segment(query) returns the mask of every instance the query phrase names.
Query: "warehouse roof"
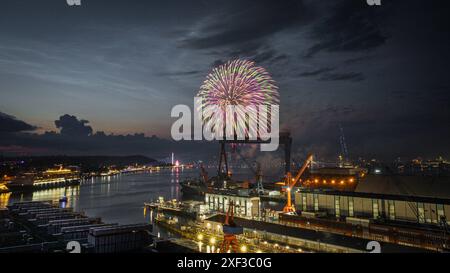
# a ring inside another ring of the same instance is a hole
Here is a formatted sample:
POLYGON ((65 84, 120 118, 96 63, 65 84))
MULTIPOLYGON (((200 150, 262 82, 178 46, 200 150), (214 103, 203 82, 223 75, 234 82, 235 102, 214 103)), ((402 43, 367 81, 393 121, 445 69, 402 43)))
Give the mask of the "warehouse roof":
POLYGON ((395 195, 408 196, 425 197, 445 199, 450 199, 450 177, 438 176, 413 176, 391 175, 369 175, 361 180, 356 187, 355 192, 364 193, 386 194, 395 195))
POLYGON ((440 176, 417 176, 395 175, 368 175, 359 181, 354 190, 342 190, 326 188, 310 188, 306 187, 299 189, 303 192, 315 192, 327 194, 352 196, 396 200, 405 200, 410 201, 413 199, 418 202, 425 202, 446 204, 450 204, 450 177, 440 176))

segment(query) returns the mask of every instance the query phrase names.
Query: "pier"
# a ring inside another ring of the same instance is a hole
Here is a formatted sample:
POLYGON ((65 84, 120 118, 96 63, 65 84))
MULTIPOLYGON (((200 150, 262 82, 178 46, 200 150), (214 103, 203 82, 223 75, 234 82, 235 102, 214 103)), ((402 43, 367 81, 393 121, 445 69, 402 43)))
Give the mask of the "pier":
POLYGON ((66 252, 72 250, 67 248, 67 244, 71 241, 76 241, 81 247, 80 252, 101 253, 144 251, 151 251, 150 246, 153 241, 152 229, 152 225, 148 224, 119 225, 116 223, 103 223, 100 218, 91 218, 80 212, 75 212, 70 208, 61 208, 56 204, 50 201, 33 201, 29 202, 18 202, 8 206, 6 210, 2 211, 0 220, 3 225, 1 226, 2 232, 0 238, 2 245, 0 252, 66 252))

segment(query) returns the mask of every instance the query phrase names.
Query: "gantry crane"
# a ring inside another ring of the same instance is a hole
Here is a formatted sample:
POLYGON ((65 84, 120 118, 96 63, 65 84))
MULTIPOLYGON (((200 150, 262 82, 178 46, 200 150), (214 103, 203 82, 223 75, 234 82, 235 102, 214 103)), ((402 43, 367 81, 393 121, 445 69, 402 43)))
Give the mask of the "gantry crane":
POLYGON ((228 210, 223 224, 223 228, 224 238, 221 247, 220 252, 223 253, 227 253, 228 251, 232 251, 235 253, 237 253, 239 249, 238 241, 236 235, 241 234, 243 234, 243 229, 242 227, 235 224, 234 219, 234 202, 230 200, 228 210))
POLYGON ((295 209, 292 204, 291 195, 291 191, 300 179, 300 178, 308 166, 312 163, 313 159, 313 155, 309 154, 303 165, 294 178, 292 178, 292 176, 291 172, 286 172, 285 184, 284 188, 286 189, 287 199, 287 203, 283 209, 284 214, 285 213, 295 213, 295 209))
POLYGON ((255 176, 256 181, 255 192, 259 195, 263 195, 264 193, 263 179, 261 164, 260 162, 256 162, 256 170, 253 166, 253 164, 249 163, 246 159, 241 153, 239 149, 236 148, 235 151, 244 162, 250 169, 255 176))
POLYGON ((201 176, 206 186, 208 182, 208 174, 203 165, 202 163, 200 166, 201 172, 201 176))

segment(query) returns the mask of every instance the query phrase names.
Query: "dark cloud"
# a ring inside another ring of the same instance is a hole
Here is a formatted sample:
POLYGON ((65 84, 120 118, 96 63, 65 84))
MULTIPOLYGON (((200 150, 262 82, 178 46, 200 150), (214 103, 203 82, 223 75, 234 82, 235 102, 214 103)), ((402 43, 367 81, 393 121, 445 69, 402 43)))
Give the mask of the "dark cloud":
POLYGON ((312 35, 318 42, 309 48, 305 56, 310 58, 322 51, 335 52, 341 51, 348 52, 365 51, 375 48, 384 44, 388 38, 386 34, 382 31, 380 24, 384 18, 378 9, 368 6, 366 1, 352 0, 346 1, 338 1, 323 21, 314 28, 312 35))
POLYGON ((173 151, 194 155, 199 147, 192 143, 183 144, 133 133, 137 131, 168 136, 171 122, 169 111, 174 105, 186 102, 190 103, 208 70, 231 59, 242 58, 254 60, 269 71, 278 84, 281 98, 282 126, 290 127, 299 150, 335 156, 338 148, 338 123, 342 122, 353 156, 388 153, 393 157, 400 153, 431 155, 443 150, 449 156, 449 102, 449 17, 448 1, 384 1, 381 7, 369 7, 364 0, 304 1, 235 0, 183 1, 131 1, 107 0, 89 1, 75 10, 59 0, 30 2, 7 0, 0 10, 0 31, 2 39, 0 49, 0 102, 20 112, 20 116, 46 125, 49 116, 58 117, 62 111, 82 114, 101 123, 108 132, 129 132, 131 135, 112 135, 90 130, 87 124, 74 117, 59 133, 33 134, 19 132, 29 126, 9 130, 15 133, 0 133, 0 151, 69 154, 121 154, 142 153, 153 157, 173 151))
MULTIPOLYGON (((417 88, 405 90, 394 90, 390 92, 390 98, 399 101, 406 101, 425 104, 432 104, 436 106, 442 106, 450 104, 450 86, 443 85, 441 86, 430 86, 426 88, 424 87, 417 88)), ((439 109, 445 109, 447 112, 447 114, 450 114, 450 109, 447 107, 439 107, 439 109)))
POLYGON ((367 55, 362 55, 364 56, 353 57, 355 58, 350 58, 344 61, 343 63, 347 65, 355 64, 359 63, 363 63, 369 60, 372 60, 373 58, 373 56, 367 55))
POLYGON ((317 76, 321 74, 329 72, 334 70, 336 68, 327 67, 323 67, 325 68, 321 68, 309 71, 302 72, 297 75, 300 77, 312 77, 317 76))
POLYGON ((334 118, 340 118, 345 115, 348 115, 355 112, 356 111, 353 105, 346 106, 342 106, 342 107, 334 105, 330 105, 325 108, 325 109, 315 112, 314 114, 321 118, 323 118, 327 116, 330 116, 334 118))
POLYGON ((409 113, 392 116, 392 112, 387 109, 383 112, 375 113, 368 113, 362 109, 350 105, 345 107, 331 105, 321 110, 305 115, 301 119, 302 123, 292 120, 297 124, 301 124, 301 131, 306 133, 296 133, 301 136, 301 146, 297 142, 293 142, 295 146, 307 151, 313 151, 318 157, 327 158, 333 158, 340 152, 339 137, 339 123, 343 126, 347 144, 351 158, 361 157, 366 158, 374 158, 392 161, 395 157, 412 158, 425 154, 430 158, 448 154, 448 136, 450 136, 450 122, 447 115, 438 110, 431 114, 419 109, 416 114, 409 113))
POLYGON ((262 0, 264 1, 229 1, 217 2, 217 5, 221 7, 218 11, 213 11, 210 16, 204 18, 197 23, 193 29, 189 29, 188 34, 180 40, 179 47, 185 49, 201 50, 213 55, 228 59, 242 58, 252 60, 259 64, 271 65, 283 62, 289 59, 288 55, 276 49, 271 45, 269 40, 276 34, 285 30, 291 30, 299 26, 306 24, 312 20, 313 16, 312 10, 302 0, 298 1, 294 0, 278 1, 262 0))
POLYGON ((275 56, 272 60, 272 62, 276 62, 285 60, 289 59, 289 56, 286 54, 282 54, 275 56))
POLYGON ((124 155, 137 154, 160 158, 166 158, 172 150, 177 153, 177 158, 182 158, 185 160, 195 160, 202 155, 211 156, 211 151, 215 151, 215 144, 210 142, 194 141, 184 141, 176 142, 172 140, 160 138, 155 135, 148 137, 141 133, 123 135, 107 134, 101 131, 93 132, 92 127, 85 125, 89 122, 85 120, 79 120, 76 116, 66 115, 61 116, 55 123, 60 125, 61 129, 60 133, 49 131, 42 134, 28 133, 16 132, 18 133, 4 133, 0 134, 0 152, 3 155, 53 155, 57 154, 72 155, 124 155), (196 151, 195 156, 191 151, 196 151))
POLYGON ((363 74, 361 73, 353 72, 350 72, 346 73, 326 73, 319 78, 319 80, 324 81, 344 81, 357 82, 362 81, 365 79, 363 74))
POLYGON ((219 60, 215 60, 211 65, 211 67, 216 67, 221 65, 225 63, 226 62, 221 59, 217 59, 219 60))
POLYGON ((204 72, 202 71, 196 70, 193 70, 189 71, 179 71, 169 72, 157 73, 157 75, 164 76, 185 76, 198 75, 204 72))
POLYGON ((253 60, 257 63, 262 63, 267 61, 273 58, 275 58, 274 57, 276 53, 274 50, 267 50, 269 51, 264 51, 254 56, 253 60))
POLYGON ((61 135, 74 136, 87 136, 91 135, 93 131, 91 126, 87 125, 90 122, 86 120, 78 120, 77 116, 73 116, 66 114, 59 118, 59 120, 55 120, 55 126, 60 129, 61 135))
POLYGON ((20 120, 18 120, 14 117, 0 112, 0 132, 5 133, 9 133, 27 131, 32 131, 37 129, 38 128, 25 122, 20 120))
POLYGON ((307 10, 302 1, 289 0, 285 1, 279 1, 264 0, 260 1, 224 1, 219 5, 225 5, 223 13, 213 15, 202 25, 196 33, 185 38, 181 41, 180 46, 188 48, 199 49, 205 49, 240 44, 257 40, 289 27, 302 20, 306 20, 307 10))

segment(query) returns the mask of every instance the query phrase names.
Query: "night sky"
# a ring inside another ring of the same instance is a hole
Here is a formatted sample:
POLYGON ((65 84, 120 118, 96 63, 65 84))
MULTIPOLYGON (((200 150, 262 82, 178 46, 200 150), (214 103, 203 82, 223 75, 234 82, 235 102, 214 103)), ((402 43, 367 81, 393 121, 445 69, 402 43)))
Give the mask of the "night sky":
POLYGON ((380 7, 367 5, 365 0, 302 1, 234 0, 177 1, 83 0, 81 7, 69 7, 64 0, 35 1, 4 0, 0 8, 0 154, 143 154, 160 158, 174 148, 187 155, 197 149, 194 143, 184 146, 170 142, 171 108, 178 104, 193 105, 193 98, 211 68, 230 59, 243 58, 252 60, 269 71, 279 86, 280 94, 281 128, 291 131, 294 138, 294 155, 309 152, 325 157, 335 157, 339 151, 339 124, 343 126, 350 156, 356 158, 360 156, 393 159, 399 156, 408 158, 450 156, 450 29, 449 8, 445 1, 383 1, 380 7))

